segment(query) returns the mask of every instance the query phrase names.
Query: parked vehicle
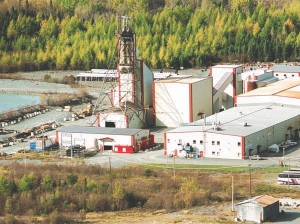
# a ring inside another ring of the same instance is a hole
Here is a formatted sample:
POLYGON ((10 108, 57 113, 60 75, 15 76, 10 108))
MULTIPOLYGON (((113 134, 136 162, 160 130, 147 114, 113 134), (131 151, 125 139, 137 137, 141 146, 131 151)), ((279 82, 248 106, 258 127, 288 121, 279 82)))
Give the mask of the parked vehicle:
POLYGON ((248 159, 253 160, 259 160, 263 159, 259 156, 261 155, 253 155, 248 157, 250 158, 248 159))

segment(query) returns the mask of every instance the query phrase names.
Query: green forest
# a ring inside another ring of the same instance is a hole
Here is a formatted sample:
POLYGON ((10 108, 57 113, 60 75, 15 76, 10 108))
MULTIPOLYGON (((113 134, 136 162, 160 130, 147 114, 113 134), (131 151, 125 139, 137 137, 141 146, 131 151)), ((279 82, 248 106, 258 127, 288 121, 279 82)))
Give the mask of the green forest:
POLYGON ((0 0, 0 72, 7 73, 22 71, 47 70, 89 70, 93 68, 115 69, 118 25, 117 20, 118 15, 126 15, 131 17, 130 24, 136 35, 136 41, 139 57, 151 68, 183 67, 188 68, 206 67, 216 63, 230 63, 236 60, 240 63, 255 62, 271 62, 296 61, 300 58, 300 2, 295 0, 155 0, 13 0, 0 0))

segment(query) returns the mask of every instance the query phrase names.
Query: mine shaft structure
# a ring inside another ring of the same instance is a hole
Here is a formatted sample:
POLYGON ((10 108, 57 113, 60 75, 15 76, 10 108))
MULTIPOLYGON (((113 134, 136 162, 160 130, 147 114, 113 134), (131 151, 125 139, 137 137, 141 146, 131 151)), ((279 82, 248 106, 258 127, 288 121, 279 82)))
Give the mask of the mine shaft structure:
MULTIPOLYGON (((143 126, 146 126, 145 112, 143 102, 144 101, 142 89, 143 83, 143 64, 137 58, 135 33, 130 26, 130 17, 126 16, 117 16, 118 21, 116 55, 114 60, 116 63, 117 83, 112 81, 113 79, 110 77, 112 73, 108 73, 100 91, 96 104, 94 104, 94 114, 98 116, 98 119, 104 120, 108 119, 109 115, 113 113, 117 113, 126 117, 128 124, 131 118, 138 118, 143 124, 143 126)), ((119 119, 123 119, 121 115, 119 119)), ((116 120, 115 123, 119 123, 116 120)))
POLYGON ((118 22, 121 29, 117 36, 118 38, 118 63, 117 67, 119 83, 118 87, 119 95, 119 104, 124 105, 125 111, 128 105, 133 105, 136 107, 142 107, 142 101, 141 80, 141 76, 139 68, 136 64, 136 49, 135 34, 131 28, 130 29, 129 23, 130 17, 124 16, 120 16, 118 22))

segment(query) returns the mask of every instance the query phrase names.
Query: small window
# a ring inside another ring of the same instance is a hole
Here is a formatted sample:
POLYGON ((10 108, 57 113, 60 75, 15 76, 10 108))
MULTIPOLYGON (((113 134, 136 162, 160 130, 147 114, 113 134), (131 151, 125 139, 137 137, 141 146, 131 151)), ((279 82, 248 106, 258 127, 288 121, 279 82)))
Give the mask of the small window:
POLYGON ((239 142, 236 144, 239 146, 241 146, 241 143, 239 142))
POLYGON ((170 143, 170 139, 168 139, 167 142, 170 143))
POLYGON ((220 141, 217 141, 217 145, 220 145, 220 141))
POLYGON ((294 74, 291 76, 294 77, 294 74))
POLYGON ((238 157, 240 157, 240 153, 238 153, 238 157))
POLYGON ((220 156, 220 152, 217 152, 217 156, 220 156))
POLYGON ((193 140, 193 144, 196 144, 196 140, 193 140))
POLYGON ((200 145, 203 145, 203 141, 201 139, 200 141, 200 145))
POLYGON ((278 76, 278 74, 275 75, 278 76))
POLYGON ((212 141, 212 145, 215 145, 215 141, 212 141))
POLYGON ((212 155, 215 155, 215 153, 216 152, 212 151, 212 155))

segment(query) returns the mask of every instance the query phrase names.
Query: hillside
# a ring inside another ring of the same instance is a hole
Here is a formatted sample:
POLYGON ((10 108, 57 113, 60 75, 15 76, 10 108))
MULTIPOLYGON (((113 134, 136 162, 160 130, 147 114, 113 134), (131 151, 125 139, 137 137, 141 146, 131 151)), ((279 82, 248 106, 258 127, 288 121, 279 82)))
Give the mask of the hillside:
POLYGON ((246 63, 255 61, 267 62, 299 61, 300 45, 300 25, 299 20, 300 2, 296 0, 279 1, 275 0, 262 1, 254 0, 216 0, 212 1, 202 0, 197 1, 191 0, 177 1, 173 0, 139 1, 125 0, 95 1, 79 0, 37 0, 16 0, 12 1, 2 0, 0 4, 0 72, 32 71, 41 70, 89 70, 93 68, 105 68, 114 69, 116 65, 116 44, 117 40, 116 35, 120 28, 116 15, 129 15, 131 19, 131 25, 136 34, 136 42, 140 57, 152 68, 181 67, 189 68, 196 67, 206 67, 216 63, 246 63))

